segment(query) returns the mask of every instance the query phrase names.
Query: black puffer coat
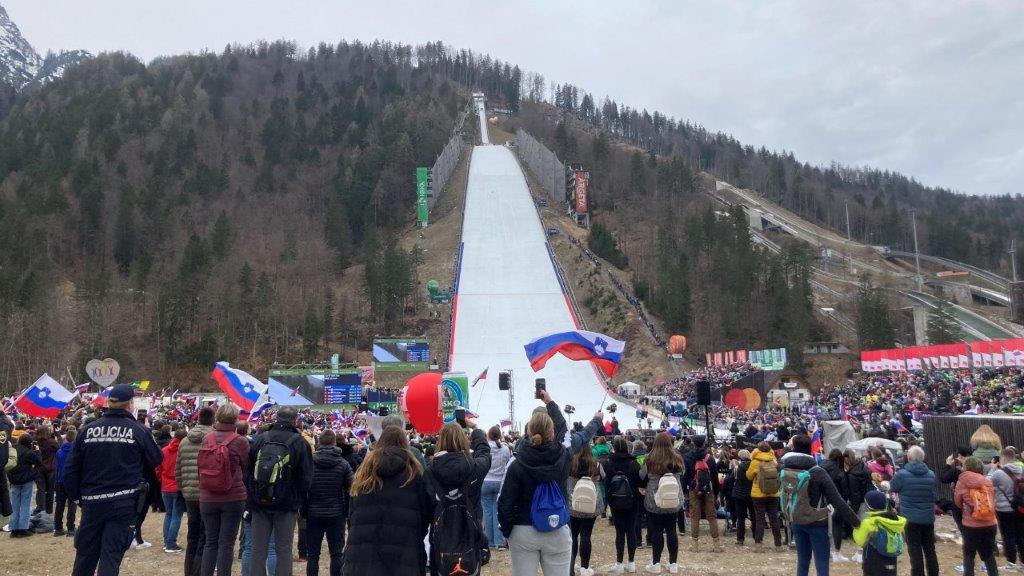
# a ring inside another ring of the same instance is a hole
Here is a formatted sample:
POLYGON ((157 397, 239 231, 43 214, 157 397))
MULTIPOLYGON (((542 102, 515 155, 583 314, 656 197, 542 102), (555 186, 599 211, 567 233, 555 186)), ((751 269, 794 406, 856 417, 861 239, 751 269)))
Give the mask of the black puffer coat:
POLYGON ((353 497, 350 504, 349 531, 344 556, 343 574, 355 576, 367 575, 420 576, 424 574, 427 560, 424 541, 433 513, 433 503, 428 494, 423 476, 419 474, 406 486, 406 455, 400 448, 380 448, 378 473, 383 483, 381 490, 353 497))
POLYGON ((508 467, 498 502, 498 517, 501 530, 507 539, 516 525, 532 526, 530 512, 533 495, 538 482, 555 481, 563 495, 563 499, 568 503, 569 499, 565 493, 571 458, 570 452, 559 442, 553 441, 537 445, 527 444, 508 467))
POLYGON ((743 459, 740 462, 735 473, 735 481, 731 495, 735 498, 739 498, 750 499, 753 481, 747 478, 746 474, 752 461, 748 459, 743 459))
POLYGON ((335 446, 322 446, 313 454, 313 477, 305 512, 307 517, 325 518, 348 517, 348 496, 353 474, 351 467, 343 457, 341 449, 335 446))
POLYGON ((480 499, 482 483, 489 470, 491 461, 490 449, 484 432, 478 429, 472 432, 470 439, 472 454, 442 452, 435 455, 428 466, 428 475, 429 487, 436 497, 452 490, 465 487, 465 493, 472 511, 477 515, 481 514, 480 499))

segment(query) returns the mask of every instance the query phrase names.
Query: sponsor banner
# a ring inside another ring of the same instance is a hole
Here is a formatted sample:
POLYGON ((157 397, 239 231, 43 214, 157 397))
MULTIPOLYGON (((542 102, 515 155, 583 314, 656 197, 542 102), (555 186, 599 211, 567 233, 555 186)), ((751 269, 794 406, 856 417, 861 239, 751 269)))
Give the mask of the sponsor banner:
POLYGON ((426 226, 428 219, 428 184, 429 168, 425 167, 416 167, 416 174, 417 222, 422 226, 426 226))
POLYGON ((585 171, 576 171, 574 177, 575 212, 580 213, 584 213, 588 211, 589 203, 589 192, 588 188, 589 182, 589 172, 585 171))

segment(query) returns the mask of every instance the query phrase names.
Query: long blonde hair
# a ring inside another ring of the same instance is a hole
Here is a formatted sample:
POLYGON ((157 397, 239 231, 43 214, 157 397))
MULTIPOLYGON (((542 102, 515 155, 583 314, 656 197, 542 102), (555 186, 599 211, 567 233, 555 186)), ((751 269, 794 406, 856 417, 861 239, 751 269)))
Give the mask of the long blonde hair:
POLYGON ((444 425, 439 434, 436 450, 438 452, 446 451, 447 452, 460 452, 464 453, 469 451, 469 444, 465 433, 458 423, 453 422, 444 425))
POLYGON ((987 424, 982 424, 970 438, 970 446, 975 449, 979 447, 990 448, 996 450, 1002 450, 1003 446, 1000 438, 996 432, 987 424))
POLYGON ((410 446, 404 430, 396 427, 389 427, 384 429, 379 439, 358 468, 354 476, 350 492, 353 497, 379 491, 383 486, 383 481, 378 472, 384 452, 391 448, 396 448, 401 450, 405 458, 406 478, 401 487, 409 485, 421 472, 421 466, 410 450, 410 446))
POLYGON ((550 442, 554 440, 554 424, 549 415, 543 412, 535 412, 528 423, 526 429, 527 435, 533 445, 539 445, 546 442, 550 442))

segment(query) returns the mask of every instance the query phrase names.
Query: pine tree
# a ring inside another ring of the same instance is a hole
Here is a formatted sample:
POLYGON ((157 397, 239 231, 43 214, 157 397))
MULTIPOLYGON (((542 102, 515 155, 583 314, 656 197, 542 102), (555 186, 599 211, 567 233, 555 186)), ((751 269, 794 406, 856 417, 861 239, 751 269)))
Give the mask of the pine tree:
POLYGON ((929 344, 945 344, 957 342, 962 340, 962 333, 953 315, 951 304, 944 298, 938 298, 935 309, 929 312, 928 320, 927 335, 929 344))
POLYGON ((213 257, 215 261, 220 261, 226 256, 231 246, 232 240, 232 230, 226 212, 222 210, 218 216, 215 222, 211 238, 211 248, 213 257))
POLYGON ((888 300, 883 290, 874 286, 869 279, 865 278, 862 282, 857 297, 857 308, 856 323, 860 348, 866 350, 892 348, 895 342, 895 332, 890 319, 890 309, 888 300))
POLYGON ((315 312, 313 307, 312 302, 308 302, 306 310, 303 331, 303 349, 306 360, 312 362, 316 361, 319 353, 319 341, 322 336, 322 327, 320 321, 315 312))

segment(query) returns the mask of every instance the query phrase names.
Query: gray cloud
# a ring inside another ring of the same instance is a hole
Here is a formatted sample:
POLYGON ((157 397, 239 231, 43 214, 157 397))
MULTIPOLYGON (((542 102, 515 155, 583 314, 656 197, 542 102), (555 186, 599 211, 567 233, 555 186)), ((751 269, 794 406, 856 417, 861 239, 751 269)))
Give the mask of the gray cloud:
POLYGON ((174 2, 37 0, 5 0, 8 11, 37 49, 84 48, 94 52, 123 49, 147 60, 160 55, 222 49, 227 43, 279 38, 294 39, 304 46, 341 39, 385 39, 414 43, 437 39, 505 59, 557 82, 572 82, 600 97, 607 95, 634 107, 655 110, 730 133, 749 145, 790 150, 803 161, 825 165, 833 160, 852 165, 867 165, 901 171, 927 184, 944 186, 976 194, 1016 194, 1024 177, 1024 37, 1024 4, 1013 2, 920 1, 776 2, 529 2, 397 1, 362 3, 317 1, 291 2, 260 0, 178 0, 174 2))

